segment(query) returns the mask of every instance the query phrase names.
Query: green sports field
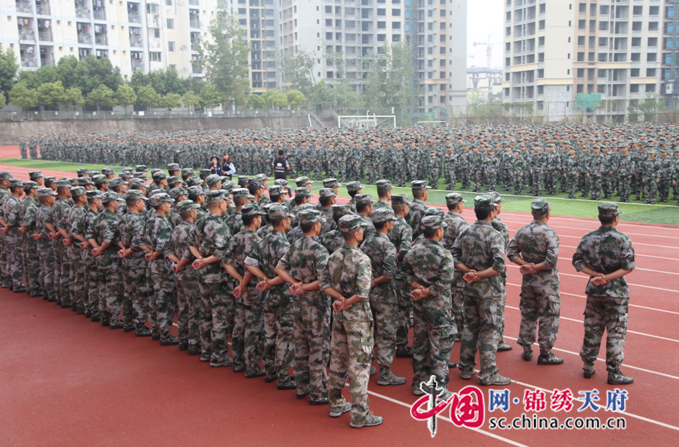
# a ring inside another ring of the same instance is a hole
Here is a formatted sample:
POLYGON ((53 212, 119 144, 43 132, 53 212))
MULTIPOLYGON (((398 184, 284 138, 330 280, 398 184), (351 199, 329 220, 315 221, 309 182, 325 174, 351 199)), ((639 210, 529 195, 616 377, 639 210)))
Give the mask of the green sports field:
MULTIPOLYGON (((622 211, 621 220, 628 221, 663 224, 679 225, 679 207, 674 199, 667 204, 649 205, 634 201, 628 204, 619 204, 622 211)), ((553 215, 596 218, 598 202, 581 199, 573 200, 566 199, 567 194, 556 194, 558 195, 545 197, 553 204, 552 211, 553 215)), ((79 164, 36 160, 15 159, 0 159, 0 163, 13 166, 29 168, 37 170, 52 170, 74 172, 81 168, 86 168, 99 171, 104 165, 83 165, 79 164)), ((509 192, 500 187, 498 192, 504 197, 503 210, 509 211, 530 212, 530 203, 535 198, 528 196, 514 196, 509 192)), ((428 203, 445 205, 445 195, 451 191, 430 191, 428 203)), ((456 189, 456 191, 462 193, 470 206, 473 202, 474 197, 479 193, 473 193, 466 190, 456 189)), ((372 194, 376 198, 376 187, 367 185, 363 192, 372 194)), ((406 188, 394 188, 394 194, 410 194, 410 190, 406 188)), ((323 186, 320 182, 315 182, 313 188, 315 193, 323 186)), ((121 171, 122 167, 116 166, 112 168, 117 172, 121 171)), ((441 187, 445 184, 443 179, 440 183, 441 187)))

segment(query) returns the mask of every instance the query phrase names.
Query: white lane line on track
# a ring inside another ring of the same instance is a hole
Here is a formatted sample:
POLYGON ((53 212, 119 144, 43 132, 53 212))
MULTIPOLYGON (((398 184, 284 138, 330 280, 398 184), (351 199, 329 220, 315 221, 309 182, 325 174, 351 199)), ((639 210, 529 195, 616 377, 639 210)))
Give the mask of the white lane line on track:
MULTIPOLYGON (((658 270, 639 267, 636 267, 635 271, 636 270, 645 271, 664 274, 671 275, 675 275, 679 276, 679 272, 674 272, 662 271, 658 270)), ((568 258, 560 257, 558 259, 570 262, 572 262, 572 258, 568 258)))
MULTIPOLYGON (((670 239, 674 239, 679 240, 679 237, 667 236, 655 234, 645 234, 625 232, 626 235, 632 236, 649 237, 670 239)), ((600 226, 597 226, 591 229, 584 229, 581 227, 570 227, 558 225, 554 225, 550 224, 549 226, 554 229, 559 228, 584 231, 588 232, 596 230, 600 226)), ((522 224, 525 225, 531 222, 526 222, 506 220, 502 220, 503 222, 508 223, 522 224)), ((679 211, 678 214, 679 217, 679 211)))
MULTIPOLYGON (((674 261, 679 261, 679 258, 673 258, 657 256, 652 255, 640 254, 635 252, 635 256, 638 257, 647 257, 657 259, 667 260, 674 261)), ((573 246, 563 245, 560 244, 560 247, 577 249, 577 246, 573 246)))
MULTIPOLYGON (((628 328, 627 333, 629 333, 654 338, 667 341, 679 343, 679 340, 658 336, 644 333, 630 330, 628 328)), ((559 318, 562 320, 570 321, 581 324, 584 324, 584 321, 566 317, 560 316, 559 318)), ((510 306, 505 305, 505 307, 510 309, 520 311, 520 308, 516 307, 510 306)))
MULTIPOLYGON (((627 226, 632 227, 639 230, 644 228, 673 231, 679 231, 679 227, 667 227, 651 225, 641 225, 628 221, 620 221, 619 226, 627 226)), ((598 226, 599 224, 598 220, 594 217, 592 221, 585 218, 571 218, 567 216, 552 216, 549 221, 563 220, 573 222, 581 222, 590 223, 598 226)), ((501 214, 515 214, 519 216, 525 216, 530 219, 530 212, 525 212, 509 211, 503 210, 501 214)))

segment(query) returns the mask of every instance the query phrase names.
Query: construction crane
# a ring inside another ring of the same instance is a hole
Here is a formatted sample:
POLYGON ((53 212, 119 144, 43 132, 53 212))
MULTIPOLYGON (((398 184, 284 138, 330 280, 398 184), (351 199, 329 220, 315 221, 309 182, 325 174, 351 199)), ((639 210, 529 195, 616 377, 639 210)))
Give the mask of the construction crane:
POLYGON ((486 51, 487 59, 487 69, 491 69, 492 53, 492 46, 498 45, 502 45, 502 43, 491 43, 491 35, 489 34, 487 42, 473 42, 473 47, 479 46, 482 45, 486 45, 487 47, 486 51))

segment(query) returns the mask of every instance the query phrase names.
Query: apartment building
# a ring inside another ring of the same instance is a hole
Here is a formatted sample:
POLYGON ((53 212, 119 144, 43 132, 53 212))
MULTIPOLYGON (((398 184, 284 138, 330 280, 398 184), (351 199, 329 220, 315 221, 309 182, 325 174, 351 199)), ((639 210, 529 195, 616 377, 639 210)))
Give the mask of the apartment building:
POLYGON ((679 67, 679 25, 678 21, 679 15, 679 0, 666 0, 662 6, 663 22, 662 30, 663 34, 662 45, 663 50, 661 62, 661 92, 668 101, 668 105, 673 108, 677 108, 679 93, 678 73, 679 67))
POLYGON ((467 69, 467 95, 478 91, 486 100, 490 97, 501 98, 502 88, 503 71, 500 69, 489 69, 485 67, 471 67, 467 69))
POLYGON ((624 122, 627 116, 627 107, 645 98, 647 93, 660 93, 662 47, 663 17, 659 11, 666 6, 659 0, 607 0, 585 1, 539 0, 506 0, 505 16, 503 101, 510 103, 532 103, 536 112, 543 114, 549 121, 559 121, 582 111, 583 102, 578 102, 578 94, 600 94, 602 100, 594 111, 590 110, 584 112, 599 122, 624 122))

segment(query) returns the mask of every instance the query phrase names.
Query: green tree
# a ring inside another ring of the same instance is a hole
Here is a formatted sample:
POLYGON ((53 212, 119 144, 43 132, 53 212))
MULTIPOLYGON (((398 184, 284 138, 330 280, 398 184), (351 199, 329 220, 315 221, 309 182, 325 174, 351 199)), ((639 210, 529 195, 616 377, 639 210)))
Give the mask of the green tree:
POLYGON ((115 97, 117 104, 124 106, 126 109, 130 105, 137 103, 137 96, 133 88, 126 85, 122 85, 118 87, 116 92, 115 97))
POLYGON ((161 98, 159 94, 150 86, 142 86, 137 92, 137 105, 146 109, 160 106, 161 98))
POLYGON ((364 85, 364 99, 366 107, 370 110, 377 111, 385 109, 387 101, 387 89, 386 85, 387 81, 387 74, 386 70, 387 62, 385 54, 371 54, 365 57, 362 62, 364 71, 368 71, 364 85))
POLYGON ((16 106, 20 107, 25 111, 34 108, 38 105, 37 91, 29 89, 22 83, 16 83, 12 89, 9 94, 10 103, 16 106))
POLYGON ((635 120, 641 118, 641 115, 643 115, 642 121, 647 122, 656 122, 658 114, 666 111, 665 102, 661 96, 657 94, 648 93, 644 99, 636 104, 636 106, 630 105, 628 108, 629 113, 634 115, 635 120))
POLYGON ((48 65, 40 68, 37 71, 38 78, 41 84, 48 83, 54 83, 60 80, 59 75, 57 69, 53 66, 48 65))
POLYGON ((221 97, 223 103, 241 105, 246 102, 249 90, 248 63, 249 44, 244 36, 245 32, 239 24, 236 16, 228 11, 224 6, 220 6, 210 23, 209 27, 210 39, 202 39, 199 48, 200 61, 204 66, 208 83, 214 87, 221 97))
POLYGON ((114 91, 105 85, 101 83, 97 88, 93 90, 87 95, 86 100, 87 105, 96 105, 98 111, 102 107, 111 107, 115 105, 115 98, 114 91))
POLYGON ((387 67, 386 65, 387 76, 385 85, 387 94, 385 99, 387 108, 394 107, 395 110, 402 113, 409 112, 414 105, 417 97, 414 87, 414 81, 415 73, 414 68, 411 63, 411 49, 409 44, 405 42, 401 42, 391 47, 386 44, 387 56, 387 67))
POLYGON ((262 98, 265 102, 265 103, 274 107, 285 107, 287 104, 287 99, 286 95, 281 92, 280 90, 276 89, 268 89, 262 94, 262 98))
POLYGON ((200 92, 200 96, 202 104, 206 107, 211 109, 215 107, 221 103, 221 97, 215 88, 207 84, 200 92))
POLYGON ((82 95, 82 92, 78 88, 72 87, 65 90, 64 100, 63 103, 73 106, 80 105, 84 105, 85 101, 82 95))
POLYGON ((182 97, 182 101, 184 105, 188 108, 199 108, 201 105, 201 97, 193 91, 187 91, 182 97))
POLYGON ((278 53, 276 61, 279 71, 282 76, 283 84, 293 89, 301 91, 306 97, 310 97, 314 92, 314 87, 316 83, 313 70, 315 59, 314 55, 299 48, 295 48, 294 53, 290 55, 286 55, 282 52, 278 53))
POLYGON ((109 59, 104 57, 97 59, 92 55, 86 56, 86 58, 79 62, 74 71, 74 82, 72 85, 81 89, 84 95, 89 96, 89 93, 103 84, 113 92, 117 91, 118 86, 124 84, 118 67, 113 67, 109 59))
POLYGON ((161 103, 163 107, 165 107, 169 109, 181 107, 182 103, 182 98, 180 94, 174 93, 169 93, 161 99, 161 103))
POLYGON ((346 79, 343 79, 341 83, 335 86, 332 90, 332 100, 334 107, 338 110, 360 108, 362 104, 362 100, 359 94, 358 94, 351 88, 346 79))
POLYGON ((266 105, 266 103, 262 96, 257 94, 253 94, 249 96, 248 103, 249 107, 253 109, 263 109, 266 105))
POLYGON ((68 55, 60 58, 57 64, 56 69, 58 77, 65 89, 69 89, 74 85, 76 80, 75 75, 76 69, 79 63, 78 59, 73 55, 68 55))
POLYGON ((287 104, 293 108, 297 108, 306 102, 306 97, 301 91, 297 90, 291 90, 286 94, 287 104))
POLYGON ((5 106, 7 102, 4 95, 0 94, 0 108, 6 107, 5 106))
POLYGON ((56 82, 48 83, 44 83, 38 88, 37 93, 38 100, 41 105, 49 109, 56 107, 65 101, 65 92, 60 80, 56 82))
POLYGON ((41 83, 38 77, 37 72, 31 71, 19 71, 19 78, 18 82, 22 84, 27 88, 33 90, 37 90, 41 83))
POLYGON ((0 92, 6 96, 15 84, 17 76, 17 73, 19 66, 16 60, 16 56, 12 48, 7 48, 5 51, 0 44, 0 92))

